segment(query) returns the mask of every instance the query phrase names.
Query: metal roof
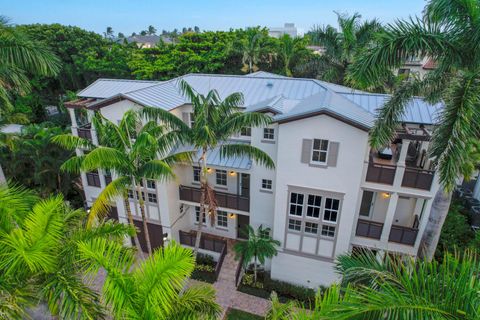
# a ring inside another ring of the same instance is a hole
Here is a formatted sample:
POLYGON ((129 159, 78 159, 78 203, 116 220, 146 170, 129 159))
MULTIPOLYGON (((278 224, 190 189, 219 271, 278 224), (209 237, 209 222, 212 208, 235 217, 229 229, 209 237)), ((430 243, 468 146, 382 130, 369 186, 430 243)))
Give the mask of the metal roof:
MULTIPOLYGON (((441 103, 433 105, 429 104, 421 98, 415 97, 407 103, 406 109, 402 121, 410 123, 427 124, 434 124, 436 121, 438 113, 443 107, 441 103)), ((381 108, 386 103, 390 97, 389 95, 381 94, 359 93, 341 93, 341 95, 363 108, 372 114, 375 114, 377 109, 381 108)))
POLYGON ((159 81, 146 81, 134 80, 112 79, 108 79, 100 78, 94 82, 84 89, 77 93, 77 96, 81 97, 96 98, 108 98, 118 94, 141 89, 160 83, 159 81))
MULTIPOLYGON (((206 94, 213 89, 217 90, 222 99, 235 92, 241 92, 244 96, 244 105, 247 111, 260 110, 269 108, 277 111, 276 120, 282 120, 325 111, 367 128, 371 127, 376 110, 382 106, 390 96, 388 95, 368 93, 350 88, 313 79, 291 78, 277 75, 266 72, 257 72, 249 75, 223 75, 189 74, 164 82, 100 79, 79 93, 80 96, 87 97, 105 98, 118 96, 125 97, 140 104, 169 110, 190 102, 182 94, 179 88, 179 81, 183 80, 189 83, 199 94, 206 94)), ((403 122, 430 124, 435 123, 437 113, 442 108, 442 104, 430 105, 419 97, 413 99, 408 103, 403 122)))
MULTIPOLYGON (((247 156, 223 157, 221 155, 220 148, 221 144, 215 148, 207 153, 207 165, 212 166, 229 168, 243 170, 250 170, 252 165, 252 160, 247 156)), ((194 147, 190 145, 180 145, 175 148, 172 152, 172 154, 178 153, 182 152, 195 151, 194 147)), ((197 154, 193 156, 193 161, 198 163, 202 151, 197 149, 197 154)), ((238 140, 234 141, 228 141, 224 143, 226 144, 232 143, 239 144, 248 144, 248 142, 238 140)))

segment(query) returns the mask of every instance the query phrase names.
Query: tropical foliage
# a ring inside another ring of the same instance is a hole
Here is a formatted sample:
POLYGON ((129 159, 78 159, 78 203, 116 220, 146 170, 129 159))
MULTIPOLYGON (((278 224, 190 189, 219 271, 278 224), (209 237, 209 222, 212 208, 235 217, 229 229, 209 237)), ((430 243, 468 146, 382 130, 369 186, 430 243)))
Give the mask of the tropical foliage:
POLYGON ((0 189, 0 264, 0 317, 6 319, 17 319, 26 317, 27 307, 34 308, 40 303, 46 304, 51 314, 63 319, 102 319, 106 315, 99 296, 93 289, 93 283, 85 280, 85 269, 79 250, 81 245, 97 241, 103 241, 113 244, 121 245, 125 236, 132 234, 133 230, 127 226, 109 221, 101 223, 90 229, 85 229, 86 213, 81 210, 74 210, 64 203, 62 196, 54 196, 41 200, 28 190, 14 186, 7 188, 4 184, 0 189))
MULTIPOLYGON (((215 221, 217 206, 214 192, 208 181, 207 155, 218 147, 222 157, 247 156, 270 169, 274 168, 273 160, 265 152, 254 146, 229 140, 233 136, 240 133, 241 128, 267 126, 270 122, 270 117, 264 114, 253 112, 242 112, 238 109, 243 105, 243 95, 239 93, 234 93, 221 100, 217 90, 211 90, 205 96, 197 92, 183 79, 179 84, 184 95, 192 104, 194 121, 189 125, 185 124, 182 120, 169 112, 158 108, 144 108, 144 114, 154 121, 160 121, 168 124, 183 141, 190 144, 193 150, 199 150, 199 156, 196 163, 200 168, 200 181, 201 187, 200 214, 199 221, 203 221, 207 211, 210 216, 211 222, 215 221)), ((199 249, 203 223, 198 224, 195 246, 195 253, 199 249)))
POLYGON ((446 253, 441 263, 437 261, 415 260, 408 258, 393 258, 387 255, 382 262, 371 252, 365 250, 365 254, 340 256, 337 263, 337 269, 344 278, 346 285, 342 287, 334 285, 321 294, 317 295, 315 307, 312 311, 300 310, 295 303, 280 304, 277 298, 273 296, 272 308, 266 319, 425 319, 479 319, 480 302, 478 298, 478 291, 480 287, 478 272, 480 265, 475 252, 465 251, 461 256, 457 254, 453 255, 446 253))
MULTIPOLYGON (((323 47, 324 53, 314 60, 302 67, 316 70, 318 78, 330 82, 346 85, 349 67, 360 52, 372 44, 375 34, 383 28, 377 20, 373 20, 361 22, 361 15, 357 13, 350 15, 336 13, 337 15, 339 30, 330 25, 314 27, 308 34, 313 44, 323 47)), ((383 81, 378 86, 384 86, 383 81)))
POLYGON ((240 241, 235 244, 234 248, 236 255, 236 259, 243 259, 243 267, 246 269, 250 264, 253 259, 254 281, 255 283, 257 280, 257 272, 258 262, 263 265, 266 259, 277 255, 277 247, 280 246, 280 241, 274 239, 270 236, 271 228, 263 228, 263 226, 259 226, 257 230, 253 229, 254 228, 247 224, 243 231, 247 237, 247 241, 240 241))
MULTIPOLYGON (((158 125, 155 120, 142 124, 142 115, 139 111, 131 110, 125 112, 120 122, 116 124, 105 118, 98 112, 93 119, 93 125, 96 130, 99 146, 95 146, 89 141, 70 134, 55 136, 54 141, 66 149, 86 148, 87 154, 73 157, 63 164, 61 168, 69 172, 77 173, 81 171, 88 172, 98 170, 108 170, 114 178, 100 193, 90 210, 89 225, 93 224, 99 216, 101 218, 107 213, 110 206, 118 197, 123 198, 130 224, 134 225, 128 198, 129 190, 140 207, 140 213, 143 223, 143 232, 145 239, 148 253, 152 252, 149 234, 146 220, 145 197, 142 186, 146 186, 146 179, 164 181, 174 177, 172 166, 177 162, 189 160, 189 152, 170 154, 171 149, 181 138, 177 130, 169 130, 164 126, 158 125)), ((135 242, 139 247, 139 241, 135 242)))
POLYGON ((132 270, 135 260, 134 251, 126 249, 117 243, 98 239, 99 240, 84 243, 79 246, 82 258, 91 273, 96 274, 100 268, 105 268, 106 276, 102 292, 104 301, 109 307, 114 317, 120 319, 216 319, 221 309, 215 302, 215 291, 213 287, 205 285, 194 285, 184 289, 185 282, 194 269, 195 261, 191 250, 172 242, 165 247, 158 250, 132 270))

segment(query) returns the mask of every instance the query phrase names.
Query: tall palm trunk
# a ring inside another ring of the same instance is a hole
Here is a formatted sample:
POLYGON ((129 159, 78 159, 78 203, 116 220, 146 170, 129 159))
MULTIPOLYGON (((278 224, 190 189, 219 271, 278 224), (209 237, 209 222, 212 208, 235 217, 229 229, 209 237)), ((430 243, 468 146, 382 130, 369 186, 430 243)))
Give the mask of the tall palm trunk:
POLYGON ((138 200, 139 198, 139 203, 142 220, 143 228, 144 235, 146 243, 148 253, 152 255, 152 251, 150 239, 148 228, 148 225, 146 220, 145 209, 145 202, 141 193, 141 189, 140 185, 136 185, 137 195, 138 200))
POLYGON ((207 149, 203 148, 202 153, 200 160, 200 179, 201 189, 200 210, 200 214, 198 223, 195 243, 194 250, 195 256, 198 252, 200 245, 201 236, 203 224, 203 220, 205 216, 206 195, 207 189, 208 179, 207 175, 206 156, 206 150, 207 149))
POLYGON ((444 222, 448 213, 449 208, 452 196, 452 192, 446 193, 441 187, 437 192, 433 201, 432 207, 430 213, 429 219, 424 232, 419 250, 420 250, 419 255, 429 260, 430 261, 434 256, 444 222))
MULTIPOLYGON (((127 215, 127 218, 129 223, 132 227, 136 229, 136 227, 134 223, 133 218, 131 211, 130 203, 128 197, 124 196, 123 201, 124 199, 124 204, 127 215)), ((133 236, 135 244, 136 247, 140 255, 143 255, 142 249, 136 232, 134 236, 133 236)))

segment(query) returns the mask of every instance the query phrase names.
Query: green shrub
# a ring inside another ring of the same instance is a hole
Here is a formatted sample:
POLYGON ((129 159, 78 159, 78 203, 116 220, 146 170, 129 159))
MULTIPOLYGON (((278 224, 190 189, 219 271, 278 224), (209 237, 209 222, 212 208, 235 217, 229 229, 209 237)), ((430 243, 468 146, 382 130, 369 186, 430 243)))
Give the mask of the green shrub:
POLYGON ((213 257, 210 255, 199 253, 198 252, 196 259, 196 263, 200 265, 205 265, 212 266, 215 268, 217 263, 215 262, 213 257))
POLYGON ((197 280, 213 284, 216 280, 216 276, 214 272, 213 273, 211 272, 202 271, 195 269, 192 273, 191 278, 195 280, 197 280))
POLYGON ((229 309, 227 312, 226 316, 226 320, 259 320, 264 319, 263 317, 253 314, 243 311, 235 309, 229 309))

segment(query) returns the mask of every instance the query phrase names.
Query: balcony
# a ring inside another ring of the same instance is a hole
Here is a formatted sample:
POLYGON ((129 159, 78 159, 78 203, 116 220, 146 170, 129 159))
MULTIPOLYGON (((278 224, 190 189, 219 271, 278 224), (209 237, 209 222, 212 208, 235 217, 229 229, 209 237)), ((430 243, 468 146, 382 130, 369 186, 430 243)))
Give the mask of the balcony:
POLYGON ((402 187, 415 188, 430 191, 432 184, 434 175, 434 171, 407 167, 404 174, 402 181, 402 187))
POLYGON ((372 159, 368 165, 367 173, 366 177, 366 181, 370 182, 379 183, 390 185, 393 185, 396 171, 396 165, 384 164, 375 163, 372 159))
POLYGON ((365 237, 379 240, 381 237, 382 232, 383 228, 383 223, 372 221, 367 220, 359 219, 357 224, 356 235, 357 236, 365 237))
POLYGON ((91 142, 92 142, 91 125, 92 124, 88 123, 86 124, 81 126, 77 128, 78 136, 81 138, 89 140, 91 142))
MULTIPOLYGON (((215 191, 214 191, 217 202, 217 206, 220 207, 249 212, 249 203, 250 205, 249 197, 233 194, 215 191)), ((181 185, 179 188, 179 192, 180 200, 184 201, 195 202, 199 203, 201 196, 201 192, 200 188, 190 187, 181 185)))
POLYGON ((396 225, 392 225, 391 230, 389 236, 389 241, 402 244, 413 246, 415 243, 418 233, 418 229, 419 223, 418 216, 415 216, 414 222, 412 227, 408 227, 396 225))

